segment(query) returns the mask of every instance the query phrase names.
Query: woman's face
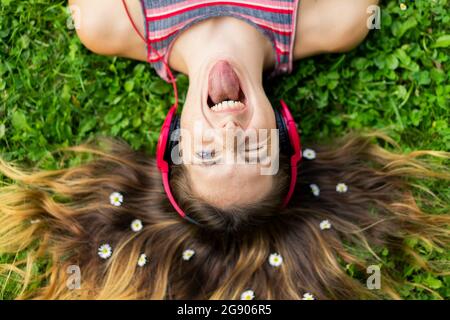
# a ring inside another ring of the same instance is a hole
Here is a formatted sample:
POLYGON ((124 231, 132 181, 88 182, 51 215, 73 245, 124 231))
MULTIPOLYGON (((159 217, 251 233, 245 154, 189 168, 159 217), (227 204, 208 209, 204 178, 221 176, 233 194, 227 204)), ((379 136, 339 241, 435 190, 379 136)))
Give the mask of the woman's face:
POLYGON ((181 118, 181 159, 185 165, 191 181, 193 190, 198 196, 212 205, 222 207, 252 203, 265 196, 272 188, 273 173, 278 169, 278 137, 276 127, 274 111, 263 89, 261 75, 254 73, 230 58, 206 62, 195 77, 190 77, 190 83, 181 118), (232 99, 234 103, 224 102, 232 99))

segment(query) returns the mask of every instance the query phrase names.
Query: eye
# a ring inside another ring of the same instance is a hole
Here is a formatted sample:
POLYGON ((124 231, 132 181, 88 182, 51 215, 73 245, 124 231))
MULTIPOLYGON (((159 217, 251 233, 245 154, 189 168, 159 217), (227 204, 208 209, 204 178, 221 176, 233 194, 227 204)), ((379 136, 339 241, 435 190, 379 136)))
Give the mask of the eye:
MULTIPOLYGON (((245 137, 245 142, 244 140, 245 146, 244 152, 255 152, 260 150, 268 146, 269 140, 267 139, 265 139, 261 141, 251 143, 251 142, 249 139, 249 137, 245 137)), ((262 138, 258 139, 261 140, 261 139, 262 138)))
POLYGON ((196 154, 200 159, 205 160, 212 159, 215 155, 215 151, 213 150, 202 150, 196 153, 196 154))
POLYGON ((261 145, 250 147, 246 147, 245 150, 247 152, 258 151, 264 147, 264 146, 262 143, 261 145))

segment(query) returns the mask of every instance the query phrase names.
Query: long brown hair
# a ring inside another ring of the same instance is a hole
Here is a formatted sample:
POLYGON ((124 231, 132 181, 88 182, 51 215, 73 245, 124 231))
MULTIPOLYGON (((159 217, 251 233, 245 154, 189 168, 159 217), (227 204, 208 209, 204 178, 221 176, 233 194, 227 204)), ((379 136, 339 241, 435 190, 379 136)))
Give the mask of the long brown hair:
POLYGON ((415 151, 408 154, 395 153, 381 147, 374 140, 392 142, 386 135, 376 133, 367 135, 350 134, 328 145, 311 145, 316 152, 316 159, 301 161, 295 195, 286 209, 280 210, 280 196, 285 192, 288 179, 286 161, 280 161, 281 170, 275 179, 274 192, 261 202, 238 208, 217 209, 200 200, 190 191, 188 178, 181 166, 172 170, 171 183, 181 207, 202 225, 198 226, 181 219, 167 200, 153 158, 142 151, 133 151, 123 140, 100 137, 78 146, 62 149, 67 155, 71 152, 90 155, 86 161, 74 167, 50 171, 28 169, 0 160, 0 172, 9 179, 7 185, 0 188, 0 254, 11 254, 17 258, 0 266, 0 274, 15 280, 20 285, 16 293, 18 298, 56 299, 78 298, 115 299, 238 299, 245 290, 253 290, 257 299, 300 299, 306 291, 319 299, 401 298, 398 292, 401 281, 394 266, 385 265, 377 253, 379 248, 385 248, 393 254, 407 257, 429 271, 442 275, 449 271, 445 267, 425 261, 406 244, 405 239, 414 238, 432 248, 448 249, 449 238, 447 206, 432 191, 414 183, 414 178, 450 180, 450 174, 437 164, 418 157, 449 159, 449 153, 433 151, 415 151), (381 265, 381 290, 368 290, 363 277, 351 277, 345 268, 350 265, 364 274, 368 265, 381 265), (69 266, 78 266, 81 271, 81 288, 73 290, 68 287, 69 266), (98 247, 106 243, 112 247, 112 256, 106 260, 99 258, 98 247), (109 201, 110 193, 118 191, 124 196, 122 206, 112 206, 109 201), (284 262, 277 268, 267 262, 271 253, 279 253, 284 262), (143 230, 134 233, 129 226, 135 218, 142 220, 143 230), (430 205, 444 210, 444 214, 429 214, 422 210, 430 205), (148 262, 143 268, 136 265, 141 253, 147 254, 148 262), (187 261, 181 257, 185 249, 195 250, 194 256, 187 261), (421 188, 422 195, 420 208, 413 195, 416 188, 421 188), (349 190, 343 194, 336 191, 337 183, 345 183, 349 190), (331 229, 321 230, 320 223, 326 219, 331 223, 331 229), (311 192, 310 184, 316 184, 320 190, 318 197, 311 192))

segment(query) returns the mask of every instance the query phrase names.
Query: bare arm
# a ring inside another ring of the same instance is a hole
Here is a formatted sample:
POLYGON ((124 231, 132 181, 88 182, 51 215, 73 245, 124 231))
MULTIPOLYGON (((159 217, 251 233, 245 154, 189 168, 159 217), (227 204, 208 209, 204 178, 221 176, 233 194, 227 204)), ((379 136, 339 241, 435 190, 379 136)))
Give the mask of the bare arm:
MULTIPOLYGON (((74 21, 77 27, 76 31, 82 43, 90 50, 98 54, 121 56, 138 60, 146 61, 146 45, 133 28, 123 7, 122 1, 118 0, 113 1, 97 0, 69 0, 69 4, 72 10, 74 21)), ((127 0, 126 3, 132 17, 141 34, 145 35, 144 24, 144 19, 140 2, 135 0, 127 0)))
POLYGON ((297 18, 296 34, 294 46, 294 58, 295 60, 322 53, 333 52, 342 52, 349 51, 360 43, 368 35, 367 21, 370 15, 367 11, 369 6, 378 4, 379 0, 300 0, 297 18))
MULTIPOLYGON (((378 3, 378 0, 300 0, 298 11, 294 49, 294 59, 299 59, 326 52, 342 52, 350 50, 361 42, 366 36, 369 30, 366 25, 369 15, 367 11, 368 6, 378 3)), ((69 6, 76 8, 77 14, 73 14, 77 27, 77 33, 82 43, 89 49, 97 54, 121 56, 138 60, 146 61, 147 48, 144 42, 137 34, 129 20, 120 0, 113 1, 97 0, 69 0, 69 6)), ((144 35, 144 19, 140 2, 136 0, 126 0, 127 6, 133 19, 141 34, 144 35)))

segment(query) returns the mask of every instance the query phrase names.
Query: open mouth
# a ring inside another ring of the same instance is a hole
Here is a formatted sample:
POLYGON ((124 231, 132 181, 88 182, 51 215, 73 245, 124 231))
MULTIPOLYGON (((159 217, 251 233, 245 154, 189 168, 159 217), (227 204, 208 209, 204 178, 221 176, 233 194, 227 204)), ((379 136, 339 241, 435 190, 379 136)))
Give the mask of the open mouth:
POLYGON ((215 112, 230 112, 239 111, 245 109, 247 100, 240 83, 238 76, 230 64, 226 61, 219 61, 210 71, 208 82, 208 95, 207 104, 210 109, 215 112))

